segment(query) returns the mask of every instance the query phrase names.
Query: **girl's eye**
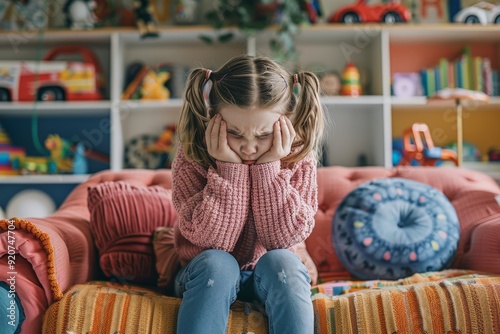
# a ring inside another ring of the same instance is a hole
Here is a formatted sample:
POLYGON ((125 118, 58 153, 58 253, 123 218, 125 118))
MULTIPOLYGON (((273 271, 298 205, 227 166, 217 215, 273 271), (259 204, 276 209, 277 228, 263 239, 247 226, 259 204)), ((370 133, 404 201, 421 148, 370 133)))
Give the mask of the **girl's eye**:
POLYGON ((270 133, 271 134, 267 134, 259 136, 258 139, 269 139, 267 138, 271 137, 272 134, 270 133))
POLYGON ((241 138, 241 135, 235 133, 229 132, 228 133, 229 135, 235 138, 241 138))

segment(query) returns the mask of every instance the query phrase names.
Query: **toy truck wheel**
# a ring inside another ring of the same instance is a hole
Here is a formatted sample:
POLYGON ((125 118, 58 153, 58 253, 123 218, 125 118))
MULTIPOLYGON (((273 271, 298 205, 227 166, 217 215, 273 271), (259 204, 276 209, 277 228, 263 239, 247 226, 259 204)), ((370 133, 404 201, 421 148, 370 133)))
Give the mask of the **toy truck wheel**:
POLYGON ((11 101, 9 92, 8 90, 4 88, 0 88, 0 102, 7 102, 11 101))
POLYGON ((494 20, 493 22, 496 24, 500 24, 500 15, 497 15, 494 20))
POLYGON ((37 95, 37 100, 40 101, 63 101, 65 100, 64 91, 59 87, 43 87, 38 90, 37 95))
POLYGON ((383 17, 383 22, 389 24, 399 23, 402 22, 401 16, 398 13, 394 12, 387 12, 383 17))
POLYGON ((475 15, 469 15, 465 18, 464 23, 469 24, 479 24, 480 22, 479 18, 475 15))
POLYGON ((342 17, 342 22, 345 23, 351 24, 352 23, 358 23, 360 22, 360 18, 359 15, 353 12, 347 12, 349 13, 345 13, 342 17))

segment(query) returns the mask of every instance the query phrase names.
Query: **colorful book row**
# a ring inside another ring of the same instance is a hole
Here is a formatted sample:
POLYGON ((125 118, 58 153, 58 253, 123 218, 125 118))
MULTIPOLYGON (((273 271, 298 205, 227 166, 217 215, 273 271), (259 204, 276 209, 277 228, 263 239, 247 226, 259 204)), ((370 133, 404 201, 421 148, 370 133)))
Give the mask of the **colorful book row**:
POLYGON ((452 61, 442 57, 434 68, 426 68, 420 71, 420 78, 424 96, 432 96, 439 90, 446 88, 461 88, 483 92, 491 96, 496 96, 500 95, 499 88, 499 71, 493 70, 489 58, 477 56, 472 56, 470 48, 466 47, 460 57, 452 61))

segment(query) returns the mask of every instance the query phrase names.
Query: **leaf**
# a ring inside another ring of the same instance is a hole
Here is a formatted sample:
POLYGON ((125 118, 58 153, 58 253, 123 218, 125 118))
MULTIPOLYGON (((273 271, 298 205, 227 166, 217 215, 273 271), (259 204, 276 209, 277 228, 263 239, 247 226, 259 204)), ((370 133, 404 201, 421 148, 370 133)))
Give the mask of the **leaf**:
POLYGON ((223 43, 230 41, 234 36, 235 35, 231 32, 227 32, 229 33, 226 33, 219 35, 218 40, 223 43))
POLYGON ((214 44, 214 42, 212 38, 206 35, 201 35, 199 36, 200 40, 201 40, 206 43, 210 45, 214 44))

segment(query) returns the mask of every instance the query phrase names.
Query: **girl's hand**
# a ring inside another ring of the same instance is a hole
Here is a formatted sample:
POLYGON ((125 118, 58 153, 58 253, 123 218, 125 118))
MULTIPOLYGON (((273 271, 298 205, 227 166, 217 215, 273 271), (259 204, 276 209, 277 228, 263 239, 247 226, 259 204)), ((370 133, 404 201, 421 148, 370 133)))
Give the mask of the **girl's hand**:
POLYGON ((290 120, 285 116, 280 116, 279 120, 274 124, 273 129, 274 134, 272 147, 257 160, 256 164, 260 164, 279 160, 287 156, 291 152, 291 148, 295 138, 296 133, 290 120))
POLYGON ((208 153, 215 159, 219 161, 234 163, 242 163, 241 159, 229 146, 227 142, 227 132, 226 123, 223 121, 221 116, 218 114, 212 117, 209 122, 205 134, 205 138, 207 146, 208 153))

